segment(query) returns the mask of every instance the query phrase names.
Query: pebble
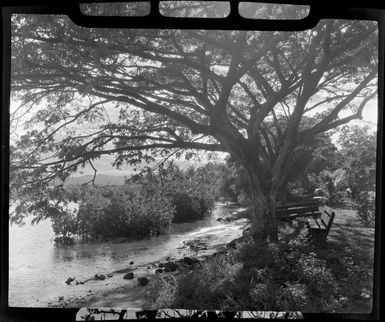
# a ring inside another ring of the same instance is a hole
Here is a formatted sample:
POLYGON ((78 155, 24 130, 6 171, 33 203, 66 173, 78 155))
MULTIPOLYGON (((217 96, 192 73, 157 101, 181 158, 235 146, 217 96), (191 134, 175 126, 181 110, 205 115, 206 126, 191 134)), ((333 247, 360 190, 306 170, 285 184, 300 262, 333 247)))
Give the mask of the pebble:
POLYGON ((134 273, 130 272, 128 273, 122 277, 124 278, 122 279, 133 279, 134 277, 134 273))
POLYGON ((144 286, 148 284, 149 282, 148 278, 144 277, 140 277, 139 279, 138 277, 138 281, 139 285, 144 286))
POLYGON ((69 277, 65 282, 67 285, 70 285, 73 280, 74 282, 75 278, 73 278, 69 277))
POLYGON ((194 262, 194 260, 192 258, 188 257, 184 257, 183 259, 184 263, 188 265, 192 265, 194 262))
POLYGON ((167 272, 173 272, 177 270, 178 269, 178 265, 175 263, 171 262, 167 262, 164 266, 164 271, 167 272))
POLYGON ((105 276, 101 274, 102 275, 95 274, 95 280, 104 280, 107 278, 105 276))

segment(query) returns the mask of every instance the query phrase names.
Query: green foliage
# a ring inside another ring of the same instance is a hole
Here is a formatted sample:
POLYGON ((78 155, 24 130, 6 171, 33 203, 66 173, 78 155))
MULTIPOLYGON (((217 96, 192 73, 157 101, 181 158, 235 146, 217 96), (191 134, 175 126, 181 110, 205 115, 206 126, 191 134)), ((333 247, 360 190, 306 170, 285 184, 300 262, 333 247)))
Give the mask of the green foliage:
POLYGON ((374 223, 375 217, 375 180, 376 178, 374 169, 376 160, 376 138, 374 134, 370 134, 367 126, 362 127, 358 126, 345 126, 341 131, 339 142, 343 148, 341 149, 345 159, 344 166, 346 174, 343 183, 353 203, 353 208, 357 211, 357 215, 360 221, 366 226, 374 223))
POLYGON ((144 295, 144 299, 143 308, 146 309, 172 308, 174 295, 177 283, 176 279, 172 274, 164 276, 155 275, 151 283, 147 286, 146 291, 144 295))
POLYGON ((315 194, 314 198, 329 206, 335 206, 340 204, 343 202, 345 193, 342 183, 344 176, 344 171, 341 169, 337 169, 333 172, 326 170, 322 170, 317 176, 313 173, 308 174, 308 177, 311 183, 315 186, 314 193, 315 194))
POLYGON ((72 244, 75 236, 78 232, 78 226, 77 222, 76 213, 69 210, 65 210, 61 207, 57 208, 52 208, 52 212, 51 217, 52 226, 55 236, 54 240, 57 245, 63 245, 72 244))
POLYGON ((150 236, 158 231, 163 232, 168 229, 172 218, 174 214, 174 209, 170 201, 162 191, 155 191, 151 194, 141 191, 137 191, 129 187, 125 187, 119 188, 112 189, 112 194, 110 198, 103 197, 102 189, 92 189, 84 198, 80 204, 77 218, 79 225, 79 233, 83 236, 89 237, 92 239, 108 239, 118 237, 131 237, 150 236))
POLYGON ((361 223, 365 226, 369 226, 375 223, 375 200, 373 196, 367 191, 362 191, 361 193, 356 196, 353 200, 354 200, 354 207, 357 211, 357 215, 361 223))
MULTIPOLYGON (((338 161, 339 155, 336 147, 332 142, 328 134, 322 133, 306 144, 307 145, 298 146, 292 154, 286 165, 287 166, 286 177, 282 185, 278 198, 283 203, 294 201, 298 198, 311 195, 315 188, 319 188, 321 178, 314 183, 308 177, 309 172, 319 174, 323 168, 334 168, 338 161)), ((251 193, 248 175, 244 168, 238 164, 232 157, 227 159, 226 164, 229 168, 228 172, 222 181, 222 194, 231 197, 228 199, 235 199, 243 205, 247 206, 251 204, 251 193)), ((301 125, 301 129, 307 129, 320 120, 319 118, 309 118, 303 117, 301 125)), ((283 129, 287 126, 287 121, 282 116, 278 121, 283 129)), ((337 197, 336 203, 341 200, 337 197)), ((325 187, 330 183, 325 182, 325 187)), ((324 191, 328 192, 328 188, 324 191)))
POLYGON ((341 146, 341 151, 344 156, 347 160, 347 163, 353 166, 373 166, 376 161, 376 149, 377 145, 376 134, 369 132, 369 127, 365 125, 363 126, 355 125, 350 126, 345 126, 341 128, 339 137, 338 142, 341 146))
POLYGON ((222 173, 221 179, 219 185, 220 195, 224 198, 228 200, 235 201, 239 202, 241 205, 246 206, 251 204, 251 193, 248 176, 244 168, 230 156, 226 160, 226 167, 222 173))
POLYGON ((214 203, 219 197, 219 192, 217 183, 221 176, 222 165, 209 163, 203 166, 196 168, 190 167, 183 171, 177 166, 172 161, 163 166, 157 175, 149 174, 144 179, 152 183, 152 187, 157 187, 164 190, 171 202, 175 208, 174 222, 183 222, 201 219, 214 207, 214 203))
POLYGON ((323 301, 332 302, 337 290, 336 282, 330 270, 326 265, 326 262, 321 260, 317 258, 315 253, 310 253, 301 256, 298 261, 299 268, 301 272, 302 284, 305 284, 307 288, 307 293, 313 297, 312 300, 315 307, 318 305, 322 305, 323 301))
POLYGON ((176 191, 172 197, 172 202, 175 206, 176 210, 176 215, 173 221, 176 222, 183 222, 190 221, 202 218, 205 213, 205 206, 201 209, 199 200, 191 196, 185 191, 180 192, 176 191))
POLYGON ((170 226, 171 222, 183 222, 201 219, 214 207, 214 202, 219 198, 219 191, 216 182, 221 176, 221 165, 209 164, 196 169, 191 167, 185 171, 178 168, 174 163, 170 162, 157 173, 149 170, 140 176, 131 180, 127 179, 125 186, 97 187, 68 187, 66 192, 67 198, 78 203, 79 207, 77 213, 65 211, 63 207, 57 209, 52 207, 51 216, 54 227, 54 231, 57 236, 72 236, 77 235, 94 240, 105 240, 118 237, 143 237, 165 232, 170 226))
POLYGON ((127 237, 125 238, 150 236, 153 234, 167 230, 174 215, 174 208, 164 192, 155 190, 152 194, 146 194, 137 190, 133 187, 123 186, 121 187, 93 188, 83 187, 81 193, 72 187, 69 189, 78 194, 77 199, 80 207, 77 211, 65 211, 54 208, 50 217, 52 221, 54 232, 59 241, 63 238, 69 239, 77 235, 81 236, 84 239, 101 240, 105 240, 118 237, 127 237))
MULTIPOLYGON (((323 173, 326 169, 332 170, 337 169, 341 166, 340 161, 341 156, 335 145, 331 140, 329 133, 324 133, 319 135, 309 144, 296 152, 295 161, 290 168, 287 189, 288 188, 286 202, 295 201, 296 197, 303 197, 308 198, 314 195, 315 189, 321 189, 317 193, 319 197, 323 197, 324 202, 335 197, 331 196, 333 188, 332 186, 328 187, 331 183, 328 177, 326 177, 323 173)), ((318 120, 315 117, 306 121, 307 126, 303 125, 306 128, 318 120)), ((340 201, 338 196, 336 202, 337 203, 340 201)), ((322 115, 318 115, 320 118, 322 115)))
POLYGON ((236 270, 228 264, 226 256, 222 255, 218 255, 203 263, 202 267, 198 270, 192 273, 187 272, 180 275, 175 279, 165 278, 158 278, 158 280, 152 287, 151 291, 145 298, 144 307, 153 309, 163 307, 159 304, 167 303, 168 307, 172 308, 195 309, 212 309, 217 307, 221 307, 221 303, 225 301, 227 296, 225 289, 228 283, 232 281, 235 275, 236 270), (164 291, 165 286, 168 291, 166 294, 164 291))
POLYGON ((331 270, 325 260, 320 259, 317 254, 304 250, 293 242, 288 243, 266 244, 245 244, 236 252, 230 255, 218 255, 206 261, 199 270, 189 273, 185 273, 170 281, 163 279, 152 286, 151 295, 145 298, 145 307, 154 309, 159 308, 159 304, 167 303, 167 307, 190 309, 218 309, 230 311, 245 310, 262 310, 285 311, 300 310, 306 312, 327 312, 332 307, 336 307, 335 301, 338 291, 338 287, 331 270), (167 294, 162 288, 167 288, 167 294))

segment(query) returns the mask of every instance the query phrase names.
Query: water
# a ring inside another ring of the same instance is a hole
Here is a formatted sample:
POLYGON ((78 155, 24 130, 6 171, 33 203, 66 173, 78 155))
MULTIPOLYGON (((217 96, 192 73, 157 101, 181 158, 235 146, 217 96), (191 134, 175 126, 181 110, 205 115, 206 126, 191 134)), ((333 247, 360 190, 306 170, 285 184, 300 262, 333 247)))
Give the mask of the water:
POLYGON ((55 247, 52 239, 54 235, 49 220, 45 221, 33 226, 28 224, 24 226, 10 226, 9 267, 9 306, 25 306, 46 306, 52 299, 56 299, 60 296, 71 296, 85 294, 95 287, 101 287, 99 283, 80 285, 73 287, 69 287, 64 283, 68 277, 74 277, 78 280, 86 280, 97 274, 104 274, 129 267, 129 261, 135 261, 133 267, 147 264, 168 256, 174 256, 184 241, 202 237, 210 237, 218 241, 228 241, 238 236, 233 236, 236 225, 226 224, 218 222, 216 218, 225 216, 234 209, 234 205, 217 204, 211 217, 189 223, 173 224, 169 233, 152 239, 119 243, 82 243, 62 248, 55 247))

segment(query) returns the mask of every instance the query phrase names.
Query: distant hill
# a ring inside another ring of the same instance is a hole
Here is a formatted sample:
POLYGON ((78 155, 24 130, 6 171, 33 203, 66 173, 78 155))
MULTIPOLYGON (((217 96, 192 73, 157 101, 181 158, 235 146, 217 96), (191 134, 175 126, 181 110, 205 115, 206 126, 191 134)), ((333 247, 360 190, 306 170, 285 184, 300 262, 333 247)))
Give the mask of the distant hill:
MULTIPOLYGON (((95 184, 100 186, 109 185, 123 185, 124 183, 124 176, 115 176, 111 175, 97 174, 95 180, 95 184)), ((64 184, 65 186, 72 185, 80 185, 90 181, 93 179, 93 175, 85 175, 81 176, 68 178, 64 184)))
MULTIPOLYGON (((123 185, 125 179, 124 175, 116 175, 96 174, 95 184, 99 186, 112 185, 123 185)), ((64 184, 65 186, 74 185, 80 185, 89 182, 93 179, 93 175, 83 175, 79 176, 71 177, 66 180, 64 184)), ((182 159, 178 160, 174 160, 174 162, 180 169, 185 170, 188 166, 192 165, 196 167, 203 165, 203 164, 196 163, 182 159)), ((125 173, 129 178, 132 174, 136 174, 132 171, 127 170, 125 173)), ((54 185, 61 183, 61 180, 54 180, 54 185)), ((153 165, 156 163, 154 163, 149 165, 153 165)))

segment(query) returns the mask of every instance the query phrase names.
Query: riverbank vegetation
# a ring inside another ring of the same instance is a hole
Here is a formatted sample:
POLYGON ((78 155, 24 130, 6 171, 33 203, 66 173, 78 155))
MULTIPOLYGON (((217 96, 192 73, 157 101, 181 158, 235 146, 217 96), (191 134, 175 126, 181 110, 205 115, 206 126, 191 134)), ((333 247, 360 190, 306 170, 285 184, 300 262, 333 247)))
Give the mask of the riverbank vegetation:
MULTIPOLYGON (((325 248, 320 248, 310 244, 303 238, 306 233, 302 221, 295 222, 293 228, 283 224, 280 228, 278 242, 254 243, 246 231, 243 238, 237 241, 235 249, 230 247, 204 262, 198 270, 181 272, 176 275, 170 274, 156 277, 146 294, 143 304, 148 309, 168 308, 201 309, 216 309, 228 311, 249 310, 297 310, 310 313, 330 312, 339 313, 370 313, 372 309, 374 260, 375 182, 375 136, 369 132, 367 127, 352 126, 343 128, 338 142, 339 146, 332 144, 313 151, 313 158, 298 176, 293 176, 288 185, 287 202, 316 199, 321 203, 332 206, 337 214, 325 248)), ((250 192, 242 169, 228 158, 227 171, 221 186, 221 194, 249 206, 248 196, 250 192)), ((250 218, 250 212, 245 211, 242 213, 250 218)))
MULTIPOLYGON (((255 243, 246 230, 243 237, 224 250, 202 262, 197 268, 166 273, 156 274, 147 287, 142 305, 149 309, 172 308, 195 309, 218 309, 227 311, 250 310, 298 310, 302 312, 371 313, 373 294, 374 238, 374 200, 371 196, 375 191, 375 174, 372 168, 375 161, 374 137, 366 127, 345 127, 339 140, 340 147, 330 144, 322 149, 313 151, 313 157, 306 167, 289 181, 286 197, 288 202, 316 199, 323 203, 333 207, 337 215, 325 249, 307 243, 303 237, 305 232, 300 221, 294 223, 294 227, 280 226, 278 242, 255 243), (363 198, 366 203, 359 203, 359 198, 363 198), (358 205, 369 205, 364 210, 358 205)), ((82 223, 77 227, 88 227, 86 233, 92 237, 91 231, 97 232, 93 237, 134 236, 134 228, 140 235, 151 236, 156 231, 164 231, 173 223, 199 219, 211 209, 216 201, 221 199, 234 201, 246 207, 250 206, 250 191, 244 169, 230 158, 224 163, 209 163, 199 168, 189 167, 183 170, 170 162, 156 172, 148 171, 129 179, 120 187, 88 188, 87 193, 82 197, 77 219, 82 223), (108 234, 98 231, 99 227, 105 228, 108 234), (114 231, 113 223, 119 223, 114 231), (105 220, 95 220, 99 216, 105 220)), ((250 219, 250 211, 238 212, 250 219)))
POLYGON ((248 236, 238 240, 234 249, 229 248, 204 262, 198 270, 181 272, 176 275, 171 273, 156 277, 149 287, 142 305, 148 309, 171 308, 196 309, 215 309, 229 311, 247 310, 298 311, 306 313, 332 312, 337 313, 370 313, 372 308, 374 239, 374 228, 363 229, 358 220, 352 219, 353 209, 337 209, 339 215, 329 238, 327 249, 319 248, 305 242, 301 225, 292 228, 282 227, 278 243, 256 244, 248 236), (293 230, 298 230, 294 237, 293 230))
MULTIPOLYGON (((72 243, 75 236, 80 236, 84 240, 110 240, 116 238, 138 238, 149 237, 167 232, 171 224, 198 220, 209 214, 217 200, 230 200, 246 207, 252 207, 250 187, 245 169, 230 157, 223 163, 208 163, 199 167, 188 166, 183 171, 173 162, 166 163, 155 171, 149 168, 136 175, 126 179, 123 186, 65 186, 64 191, 66 199, 77 202, 77 210, 55 207, 51 209, 51 219, 58 244, 72 243)), ((338 148, 329 140, 325 139, 323 146, 312 149, 311 158, 292 174, 288 182, 284 200, 289 203, 303 201, 316 200, 331 207, 350 205, 364 227, 373 226, 375 218, 375 170, 373 166, 376 158, 375 147, 376 141, 374 135, 368 132, 368 127, 344 127, 338 142, 342 148, 338 148)))
POLYGON ((155 173, 149 169, 138 175, 126 180, 123 186, 70 186, 63 188, 69 199, 76 202, 78 206, 73 210, 63 207, 59 211, 53 212, 51 218, 57 243, 72 243, 74 237, 78 236, 85 240, 110 240, 116 238, 142 238, 162 234, 168 230, 172 222, 177 223, 192 221, 202 219, 209 214, 220 195, 218 184, 221 178, 221 173, 223 166, 211 163, 197 168, 190 166, 184 171, 171 162, 155 173))

